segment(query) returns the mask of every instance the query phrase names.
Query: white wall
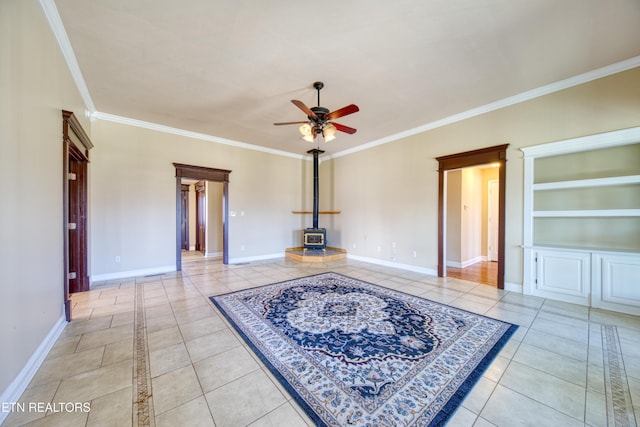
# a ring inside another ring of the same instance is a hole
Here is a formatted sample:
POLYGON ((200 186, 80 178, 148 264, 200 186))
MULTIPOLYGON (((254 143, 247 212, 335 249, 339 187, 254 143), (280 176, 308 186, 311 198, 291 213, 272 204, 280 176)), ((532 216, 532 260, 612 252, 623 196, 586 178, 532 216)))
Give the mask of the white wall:
POLYGON ((92 129, 85 115, 85 108, 52 32, 37 1, 31 0, 1 0, 0 5, 0 104, 0 193, 3 197, 0 212, 0 239, 2 250, 0 257, 1 280, 0 315, 0 398, 11 394, 11 385, 37 349, 63 317, 63 289, 62 120, 61 109, 74 111, 87 133, 92 129))

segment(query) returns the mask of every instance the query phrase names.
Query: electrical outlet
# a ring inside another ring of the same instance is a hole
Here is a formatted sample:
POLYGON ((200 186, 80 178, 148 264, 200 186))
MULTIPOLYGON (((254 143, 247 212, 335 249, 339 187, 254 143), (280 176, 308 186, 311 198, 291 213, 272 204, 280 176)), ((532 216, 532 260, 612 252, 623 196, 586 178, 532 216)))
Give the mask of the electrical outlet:
POLYGON ((414 249, 414 251, 412 251, 412 257, 415 258, 417 257, 417 253, 414 249))
POLYGON ((115 263, 119 263, 121 262, 121 258, 118 254, 118 256, 115 256, 115 263))

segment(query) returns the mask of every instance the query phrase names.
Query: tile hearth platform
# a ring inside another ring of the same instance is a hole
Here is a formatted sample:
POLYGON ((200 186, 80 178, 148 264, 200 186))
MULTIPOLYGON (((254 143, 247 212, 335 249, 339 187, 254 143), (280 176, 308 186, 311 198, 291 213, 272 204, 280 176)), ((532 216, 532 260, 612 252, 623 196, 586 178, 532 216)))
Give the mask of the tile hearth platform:
POLYGON ((312 249, 305 249, 302 247, 296 247, 294 248, 289 248, 285 250, 285 254, 286 258, 301 262, 328 262, 346 259, 347 255, 347 251, 344 249, 332 247, 327 247, 326 250, 312 249))

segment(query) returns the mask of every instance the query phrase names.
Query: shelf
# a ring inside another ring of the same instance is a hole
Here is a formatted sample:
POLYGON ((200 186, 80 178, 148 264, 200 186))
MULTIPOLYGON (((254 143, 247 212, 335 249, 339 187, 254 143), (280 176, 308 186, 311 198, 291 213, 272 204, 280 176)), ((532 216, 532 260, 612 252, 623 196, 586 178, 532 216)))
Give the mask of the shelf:
POLYGON ((610 210, 573 210, 541 211, 533 211, 532 216, 537 218, 550 217, 624 217, 640 217, 640 209, 612 209, 610 210))
POLYGON ((533 184, 531 188, 535 191, 540 190, 548 190, 565 189, 604 186, 635 184, 640 184, 640 175, 631 175, 629 176, 624 176, 590 179, 552 182, 533 184))
MULTIPOLYGON (((319 211, 318 214, 339 214, 342 212, 340 211, 319 211)), ((313 211, 292 211, 293 214, 313 214, 313 211)))

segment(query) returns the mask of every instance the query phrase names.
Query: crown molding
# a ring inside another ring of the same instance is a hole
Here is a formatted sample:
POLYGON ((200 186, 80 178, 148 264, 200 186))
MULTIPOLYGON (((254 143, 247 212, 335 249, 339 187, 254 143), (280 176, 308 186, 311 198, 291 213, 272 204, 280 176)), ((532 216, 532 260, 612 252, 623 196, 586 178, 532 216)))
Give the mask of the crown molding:
POLYGON ((69 39, 59 14, 53 0, 40 0, 40 4, 64 57, 77 88, 90 114, 94 113, 96 109, 89 92, 88 88, 84 79, 69 39))
MULTIPOLYGON (((640 56, 631 58, 566 79, 537 88, 509 97, 404 131, 326 156, 324 160, 341 157, 441 127, 527 101, 640 66, 640 56)), ((58 43, 80 94, 92 118, 96 118, 160 131, 223 144, 248 149, 310 161, 310 157, 246 143, 179 129, 109 114, 98 112, 92 100, 58 11, 53 0, 39 0, 40 4, 58 43)))
POLYGON ((332 159, 375 147, 420 133, 441 127, 524 102, 556 92, 631 69, 640 66, 640 55, 632 58, 587 72, 573 77, 543 86, 472 109, 399 133, 395 134, 349 149, 338 152, 330 156, 332 159))
POLYGON ((196 139, 257 151, 298 159, 307 159, 308 156, 306 156, 246 143, 213 136, 196 132, 180 129, 158 124, 130 118, 96 111, 92 115, 92 119, 108 121, 157 131, 186 137, 196 139))

